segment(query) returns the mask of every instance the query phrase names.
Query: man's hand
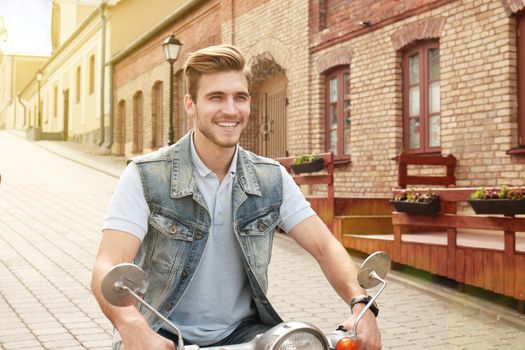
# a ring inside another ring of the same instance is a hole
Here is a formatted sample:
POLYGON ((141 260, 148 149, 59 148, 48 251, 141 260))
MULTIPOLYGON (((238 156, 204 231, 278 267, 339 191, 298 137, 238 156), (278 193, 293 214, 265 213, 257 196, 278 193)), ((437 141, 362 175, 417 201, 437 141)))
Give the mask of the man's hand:
MULTIPOLYGON (((359 350, 379 350, 382 348, 381 339, 381 335, 377 325, 376 319, 373 313, 369 309, 367 311, 359 322, 357 331, 358 335, 358 346, 359 350)), ((352 317, 343 323, 344 328, 346 328, 349 332, 353 329, 355 319, 364 307, 364 304, 356 304, 353 309, 353 313, 352 317)))
POLYGON ((158 334, 154 332, 148 327, 134 327, 134 329, 130 329, 122 330, 121 333, 123 340, 120 350, 176 350, 176 347, 172 341, 163 337, 158 334))

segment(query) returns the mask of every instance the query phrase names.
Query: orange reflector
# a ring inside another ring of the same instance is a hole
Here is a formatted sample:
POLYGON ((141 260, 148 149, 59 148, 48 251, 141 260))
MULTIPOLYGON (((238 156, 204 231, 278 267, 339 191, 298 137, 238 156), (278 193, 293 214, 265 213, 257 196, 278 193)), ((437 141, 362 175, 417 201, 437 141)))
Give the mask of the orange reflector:
POLYGON ((336 346, 336 350, 358 350, 358 348, 357 341, 349 337, 343 337, 337 342, 336 346))

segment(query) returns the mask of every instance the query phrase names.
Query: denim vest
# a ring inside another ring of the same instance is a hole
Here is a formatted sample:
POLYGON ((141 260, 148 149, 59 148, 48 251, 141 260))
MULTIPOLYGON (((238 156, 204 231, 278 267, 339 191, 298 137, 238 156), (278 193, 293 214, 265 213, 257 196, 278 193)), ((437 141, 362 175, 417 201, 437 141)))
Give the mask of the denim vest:
MULTIPOLYGON (((203 197, 198 190, 192 171, 190 138, 188 134, 172 146, 132 160, 137 164, 142 181, 145 197, 151 212, 147 232, 135 259, 135 263, 142 267, 149 277, 149 286, 144 299, 167 318, 187 288, 196 270, 206 246, 211 220, 203 197)), ((239 147, 236 174, 233 186, 233 229, 242 251, 244 264, 253 295, 253 299, 261 321, 272 326, 283 321, 270 304, 266 296, 268 285, 267 272, 271 254, 274 232, 280 221, 279 212, 283 197, 283 183, 279 163, 270 159, 260 157, 239 147)), ((142 306, 138 308, 153 330, 157 331, 163 323, 151 312, 142 306)))

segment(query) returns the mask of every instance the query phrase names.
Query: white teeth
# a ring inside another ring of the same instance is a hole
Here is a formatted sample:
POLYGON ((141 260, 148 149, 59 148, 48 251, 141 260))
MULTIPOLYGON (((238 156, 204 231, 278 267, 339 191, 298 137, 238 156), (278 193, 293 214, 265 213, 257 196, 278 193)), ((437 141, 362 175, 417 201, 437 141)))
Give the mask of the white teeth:
POLYGON ((234 122, 220 122, 217 124, 221 127, 234 127, 238 124, 234 122))

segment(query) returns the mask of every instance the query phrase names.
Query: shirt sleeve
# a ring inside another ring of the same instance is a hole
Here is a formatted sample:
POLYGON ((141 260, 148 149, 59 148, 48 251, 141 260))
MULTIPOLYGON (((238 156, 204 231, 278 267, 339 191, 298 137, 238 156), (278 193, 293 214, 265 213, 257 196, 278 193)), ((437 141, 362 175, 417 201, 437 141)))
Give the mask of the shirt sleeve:
POLYGON ((280 227, 286 232, 288 232, 299 223, 308 218, 316 214, 313 210, 301 191, 299 187, 295 182, 292 177, 283 166, 280 166, 283 180, 283 200, 280 209, 281 222, 280 227))
POLYGON ((111 199, 107 215, 102 230, 109 229, 123 231, 132 234, 142 241, 146 234, 148 225, 148 219, 150 215, 150 211, 146 201, 138 168, 136 164, 131 162, 123 172, 111 199))

